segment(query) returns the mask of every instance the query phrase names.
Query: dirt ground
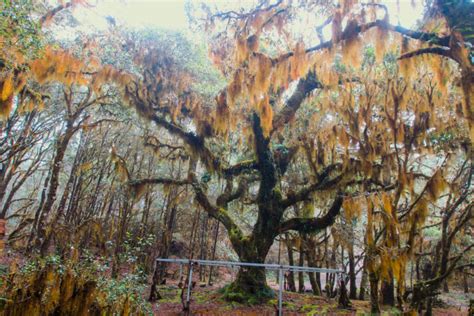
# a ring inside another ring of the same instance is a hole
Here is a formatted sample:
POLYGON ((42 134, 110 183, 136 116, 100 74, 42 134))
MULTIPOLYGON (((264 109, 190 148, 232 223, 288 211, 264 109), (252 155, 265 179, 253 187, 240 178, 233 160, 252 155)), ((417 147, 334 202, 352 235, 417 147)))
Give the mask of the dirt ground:
MULTIPOLYGON (((278 303, 276 298, 263 305, 249 306, 237 303, 225 301, 216 286, 210 287, 201 287, 197 286, 192 290, 190 310, 189 314, 182 312, 181 291, 175 284, 160 286, 160 293, 163 297, 154 307, 155 315, 201 315, 205 316, 218 315, 229 315, 236 316, 245 315, 272 316, 276 315, 278 303)), ((368 301, 364 301, 352 300, 352 309, 348 310, 339 309, 336 300, 319 296, 315 296, 309 293, 301 293, 283 292, 283 315, 366 315, 370 314, 370 305, 368 301)), ((459 305, 446 308, 434 308, 434 315, 441 316, 449 316, 468 315, 467 307, 459 305)), ((382 315, 400 315, 399 311, 390 307, 382 307, 383 311, 382 315)))

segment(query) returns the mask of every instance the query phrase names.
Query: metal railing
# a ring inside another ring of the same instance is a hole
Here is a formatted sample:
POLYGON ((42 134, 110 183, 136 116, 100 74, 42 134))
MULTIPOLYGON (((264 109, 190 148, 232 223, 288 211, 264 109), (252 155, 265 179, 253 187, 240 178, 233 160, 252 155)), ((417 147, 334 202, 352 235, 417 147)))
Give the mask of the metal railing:
POLYGON ((282 308, 283 280, 285 271, 306 272, 331 273, 341 276, 346 273, 342 270, 334 269, 320 268, 312 267, 296 266, 273 264, 254 263, 246 262, 224 261, 203 260, 185 259, 179 259, 157 258, 156 262, 172 263, 176 263, 180 265, 180 273, 179 278, 181 279, 183 267, 184 264, 189 265, 187 290, 186 297, 186 306, 189 308, 192 283, 193 266, 195 265, 231 267, 231 268, 238 267, 259 267, 264 268, 267 270, 278 270, 278 275, 279 290, 278 293, 278 315, 282 316, 282 308))

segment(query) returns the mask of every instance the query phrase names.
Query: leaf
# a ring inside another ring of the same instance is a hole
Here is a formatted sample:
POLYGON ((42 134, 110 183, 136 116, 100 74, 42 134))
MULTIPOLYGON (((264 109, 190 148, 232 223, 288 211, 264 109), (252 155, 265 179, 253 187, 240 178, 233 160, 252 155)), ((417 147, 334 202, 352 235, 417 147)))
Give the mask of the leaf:
POLYGON ((270 107, 269 98, 267 94, 259 103, 258 108, 259 115, 261 120, 261 124, 265 137, 268 137, 272 128, 273 112, 271 105, 270 107))
POLYGON ((429 181, 428 184, 428 191, 431 201, 436 201, 441 193, 446 189, 447 185, 446 181, 444 179, 441 172, 441 169, 438 169, 429 181))
POLYGON ((1 101, 5 101, 9 99, 9 98, 13 93, 14 89, 13 82, 13 75, 11 74, 9 74, 4 81, 3 84, 1 96, 1 101))
POLYGON ((237 38, 236 43, 236 47, 235 56, 236 64, 240 65, 243 61, 248 59, 249 53, 247 45, 247 40, 242 36, 241 36, 237 38))
POLYGON ((123 158, 118 155, 116 151, 115 146, 112 146, 111 151, 111 160, 114 165, 115 169, 114 169, 116 173, 121 181, 126 181, 130 179, 128 168, 127 170, 126 164, 123 158))
POLYGON ((388 195, 384 192, 382 195, 382 199, 383 207, 384 211, 391 215, 392 212, 392 208, 390 196, 388 195))
POLYGON ((13 95, 10 95, 5 101, 1 100, 0 101, 0 118, 7 118, 10 114, 11 111, 13 107, 13 99, 14 101, 13 95))

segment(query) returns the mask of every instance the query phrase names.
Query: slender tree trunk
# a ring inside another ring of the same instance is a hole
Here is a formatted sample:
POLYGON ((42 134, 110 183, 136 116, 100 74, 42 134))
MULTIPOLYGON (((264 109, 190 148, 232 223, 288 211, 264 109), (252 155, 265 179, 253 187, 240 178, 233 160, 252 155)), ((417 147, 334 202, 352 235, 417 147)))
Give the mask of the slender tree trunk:
MULTIPOLYGON (((200 258, 201 260, 205 260, 207 259, 208 249, 208 229, 209 217, 206 213, 202 221, 201 233, 200 240, 201 238, 200 247, 200 258)), ((200 282, 205 282, 206 276, 206 266, 200 265, 199 268, 199 276, 200 282)))
POLYGON ((37 232, 37 225, 40 217, 41 209, 43 208, 45 197, 46 199, 46 192, 47 192, 50 175, 50 169, 44 181, 40 199, 39 204, 37 208, 35 213, 35 217, 33 222, 31 232, 28 239, 26 250, 29 251, 33 246, 32 244, 34 240, 34 238, 37 232))
POLYGON ((350 244, 348 253, 349 257, 349 275, 350 283, 349 298, 352 299, 356 299, 356 294, 357 290, 356 283, 355 258, 354 260, 353 246, 351 242, 350 244))
POLYGON ((379 315, 380 313, 379 301, 378 290, 378 282, 379 282, 378 278, 375 273, 371 272, 369 272, 370 293, 371 311, 372 315, 373 314, 379 315))
MULTIPOLYGON (((70 172, 67 183, 66 184, 55 215, 53 221, 52 219, 51 225, 53 228, 57 224, 60 218, 64 215, 64 211, 69 194, 73 183, 76 177, 78 166, 81 159, 82 149, 82 142, 84 138, 81 134, 81 141, 78 149, 75 156, 73 165, 70 172)), ((46 234, 45 238, 41 245, 40 253, 43 257, 45 255, 49 247, 53 232, 55 231, 51 230, 50 232, 46 234)))
POLYGON ((358 299, 360 300, 364 300, 365 298, 365 294, 368 276, 366 264, 367 257, 365 255, 363 264, 361 280, 359 290, 359 295, 358 299))
POLYGON ((59 175, 62 168, 62 163, 70 140, 74 134, 74 131, 72 127, 72 123, 68 122, 68 126, 62 138, 58 141, 55 154, 51 168, 50 178, 48 190, 44 204, 40 212, 37 228, 38 235, 37 238, 39 245, 44 241, 46 234, 46 221, 51 211, 56 198, 57 191, 59 184, 59 175))
POLYGON ((464 293, 469 293, 469 286, 468 282, 467 271, 466 272, 464 268, 462 272, 463 276, 463 287, 464 293))
POLYGON ((120 260, 119 256, 123 248, 122 245, 125 239, 127 228, 127 224, 130 211, 131 205, 129 194, 127 194, 122 204, 121 209, 118 228, 115 240, 115 244, 113 256, 112 269, 112 277, 117 279, 120 269, 120 260))
MULTIPOLYGON (((307 250, 306 248, 308 266, 312 267, 316 267, 317 265, 316 260, 315 243, 314 236, 309 235, 311 236, 307 236, 305 244, 307 245, 307 250)), ((321 295, 321 290, 319 287, 315 277, 315 273, 313 272, 308 272, 310 283, 312 287, 313 293, 315 295, 321 295)))
MULTIPOLYGON (((305 289, 304 284, 304 273, 300 271, 298 273, 298 290, 300 293, 304 292, 305 289)), ((299 263, 298 261, 299 266, 303 266, 304 264, 304 250, 303 241, 301 241, 300 245, 299 254, 299 263)), ((302 236, 300 234, 300 239, 302 240, 302 236)))
MULTIPOLYGON (((216 227, 215 229, 213 242, 213 246, 212 251, 211 260, 215 260, 216 251, 217 247, 217 243, 219 232, 220 222, 216 221, 215 226, 216 227)), ((210 269, 209 274, 208 285, 212 285, 212 280, 214 268, 214 266, 211 266, 210 269)))
MULTIPOLYGON (((161 240, 162 242, 161 249, 159 254, 160 258, 165 258, 165 259, 169 257, 172 240, 175 224, 177 209, 177 207, 171 207, 168 213, 165 217, 166 221, 161 240)), ((158 265, 160 266, 159 273, 158 282, 161 283, 164 281, 166 269, 166 264, 165 263, 158 265)))
POLYGON ((447 280, 446 279, 443 283, 443 292, 448 293, 449 293, 449 288, 447 280))
MULTIPOLYGON (((294 263, 293 249, 291 241, 286 233, 285 238, 285 242, 287 246, 288 258, 289 265, 293 267, 294 263)), ((290 291, 295 292, 296 292, 296 288, 295 281, 294 273, 293 271, 289 271, 288 276, 288 287, 290 291)))

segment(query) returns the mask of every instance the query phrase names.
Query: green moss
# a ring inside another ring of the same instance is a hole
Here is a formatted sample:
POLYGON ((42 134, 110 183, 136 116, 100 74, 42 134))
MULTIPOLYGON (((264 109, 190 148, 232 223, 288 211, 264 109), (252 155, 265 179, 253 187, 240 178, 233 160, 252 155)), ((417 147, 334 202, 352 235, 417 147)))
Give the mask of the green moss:
POLYGON ((275 296, 274 291, 270 288, 268 286, 260 290, 253 293, 248 292, 241 289, 233 283, 222 288, 220 291, 223 295, 223 298, 228 301, 236 302, 248 305, 255 305, 264 303, 275 296))
POLYGON ((278 200, 282 200, 282 193, 280 189, 278 188, 274 188, 273 190, 273 194, 276 199, 278 200))
POLYGON ((160 287, 159 288, 159 292, 162 297, 159 301, 161 302, 159 303, 180 303, 181 301, 180 293, 181 289, 176 288, 167 286, 162 286, 160 287))

